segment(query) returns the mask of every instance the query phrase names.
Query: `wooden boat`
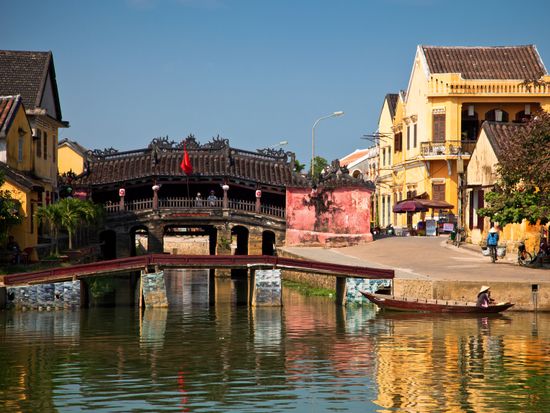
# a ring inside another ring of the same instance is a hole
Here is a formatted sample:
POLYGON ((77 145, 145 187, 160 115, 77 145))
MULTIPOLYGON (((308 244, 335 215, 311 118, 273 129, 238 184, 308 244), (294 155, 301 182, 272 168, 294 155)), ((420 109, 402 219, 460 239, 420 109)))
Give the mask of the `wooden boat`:
POLYGON ((388 295, 374 294, 362 291, 360 293, 382 309, 398 311, 430 312, 441 313, 463 313, 490 314, 502 312, 514 305, 508 302, 495 304, 488 307, 477 307, 476 303, 468 302, 463 302, 451 300, 438 300, 416 299, 399 298, 388 295))

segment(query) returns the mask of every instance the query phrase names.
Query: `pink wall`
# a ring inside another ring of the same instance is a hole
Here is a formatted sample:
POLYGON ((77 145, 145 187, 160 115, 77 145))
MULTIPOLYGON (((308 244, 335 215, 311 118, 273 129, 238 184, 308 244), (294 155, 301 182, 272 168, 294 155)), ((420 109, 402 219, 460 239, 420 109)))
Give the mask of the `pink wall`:
POLYGON ((363 242, 373 241, 370 231, 370 220, 371 214, 370 209, 371 191, 366 188, 358 188, 318 189, 316 195, 312 196, 311 188, 286 188, 286 217, 287 221, 286 238, 286 245, 317 245, 338 246, 351 245, 363 242))

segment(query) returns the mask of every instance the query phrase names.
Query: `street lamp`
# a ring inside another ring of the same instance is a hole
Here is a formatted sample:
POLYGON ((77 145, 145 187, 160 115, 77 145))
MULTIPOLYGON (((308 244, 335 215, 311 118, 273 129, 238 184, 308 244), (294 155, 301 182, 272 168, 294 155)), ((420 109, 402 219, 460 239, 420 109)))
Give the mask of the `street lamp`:
POLYGON ((281 141, 276 144, 272 145, 268 147, 270 149, 274 149, 278 147, 287 145, 289 141, 283 140, 281 141))
POLYGON ((311 178, 313 179, 314 163, 314 155, 315 133, 315 128, 320 121, 326 119, 334 117, 338 117, 344 115, 344 111, 336 111, 329 115, 324 116, 316 120, 312 128, 312 153, 310 169, 311 178))

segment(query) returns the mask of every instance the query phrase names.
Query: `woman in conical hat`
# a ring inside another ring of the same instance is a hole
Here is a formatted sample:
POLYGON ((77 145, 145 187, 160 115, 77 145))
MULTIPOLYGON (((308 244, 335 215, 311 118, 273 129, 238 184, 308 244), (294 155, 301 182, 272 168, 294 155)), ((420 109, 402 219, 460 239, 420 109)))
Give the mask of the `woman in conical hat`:
POLYGON ((484 308, 488 307, 491 302, 493 301, 490 297, 490 287, 485 285, 480 288, 480 289, 478 293, 476 306, 480 307, 484 307, 484 308))

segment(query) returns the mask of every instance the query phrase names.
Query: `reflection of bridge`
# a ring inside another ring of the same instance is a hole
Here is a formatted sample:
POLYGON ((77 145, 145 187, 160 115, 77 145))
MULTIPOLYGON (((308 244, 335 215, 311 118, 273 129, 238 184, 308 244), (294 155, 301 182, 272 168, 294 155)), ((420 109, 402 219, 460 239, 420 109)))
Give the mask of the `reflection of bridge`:
POLYGON ((157 272, 161 269, 167 268, 190 269, 204 268, 213 269, 238 269, 251 270, 251 275, 257 269, 279 269, 302 272, 318 273, 337 277, 337 301, 343 302, 345 291, 345 281, 346 277, 373 279, 394 279, 394 270, 354 266, 273 256, 229 255, 205 256, 187 255, 151 254, 147 255, 117 259, 50 269, 26 273, 3 276, 3 284, 7 287, 68 281, 142 270, 148 272, 153 269, 157 272))

